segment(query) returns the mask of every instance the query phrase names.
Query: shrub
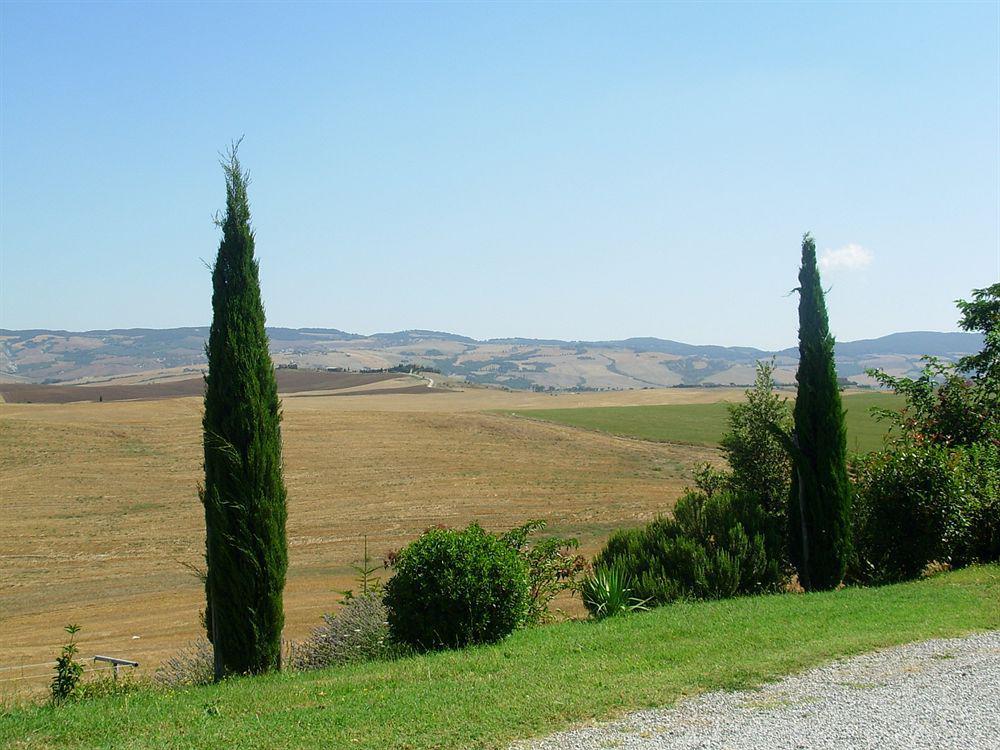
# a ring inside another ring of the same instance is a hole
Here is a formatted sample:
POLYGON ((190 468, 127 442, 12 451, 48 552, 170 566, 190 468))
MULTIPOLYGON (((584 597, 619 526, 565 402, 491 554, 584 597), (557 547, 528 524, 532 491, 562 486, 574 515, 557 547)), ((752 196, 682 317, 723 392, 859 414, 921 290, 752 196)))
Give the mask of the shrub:
POLYGON ((791 460, 775 429, 789 433, 792 428, 792 413, 788 400, 774 391, 774 362, 757 362, 755 385, 745 391, 745 401, 728 405, 728 430, 720 442, 731 469, 728 480, 729 485, 736 493, 757 495, 765 511, 775 524, 783 529, 792 474, 791 460))
POLYGON ((969 490, 968 514, 969 523, 953 551, 953 563, 958 566, 975 562, 986 563, 1000 561, 1000 445, 993 443, 983 443, 970 446, 963 451, 966 464, 969 490))
POLYGON ((1000 558, 1000 450, 989 444, 956 447, 926 442, 896 442, 882 451, 855 459, 852 471, 854 478, 854 533, 856 550, 851 572, 853 580, 871 583, 887 583, 917 578, 931 562, 947 563, 957 567, 974 562, 989 562, 1000 558))
POLYGON ((954 365, 928 356, 918 378, 895 377, 874 369, 867 373, 906 399, 902 411, 875 410, 880 417, 892 420, 894 429, 881 452, 855 461, 853 470, 856 516, 854 526, 857 543, 851 574, 857 580, 882 583, 917 577, 931 561, 957 566, 1000 560, 1000 284, 973 291, 973 301, 956 301, 962 313, 960 328, 984 332, 984 349, 954 365))
POLYGON ((633 580, 632 591, 636 597, 654 604, 662 604, 681 598, 712 599, 777 590, 786 582, 782 562, 767 551, 777 546, 767 536, 775 533, 757 499, 722 490, 710 496, 700 492, 689 492, 678 501, 673 518, 658 518, 643 528, 619 531, 613 534, 595 561, 595 571, 616 568, 633 580))
POLYGON ((377 595, 364 594, 353 596, 345 601, 336 615, 326 613, 323 617, 323 624, 316 628, 306 641, 292 645, 289 660, 290 667, 301 670, 318 669, 352 662, 371 661, 389 657, 393 653, 388 639, 387 608, 377 595))
POLYGON ((1000 443, 1000 387, 994 378, 969 379, 954 365, 929 356, 924 358, 924 366, 918 378, 894 377, 880 370, 868 370, 867 374, 905 398, 906 404, 900 412, 875 408, 876 416, 890 421, 895 431, 894 439, 904 442, 929 442, 952 446, 965 446, 985 442, 1000 443))
POLYGON ((955 300, 961 314, 958 327, 966 331, 981 331, 984 336, 984 346, 981 352, 962 358, 958 364, 961 371, 968 373, 978 382, 992 381, 995 400, 1000 397, 997 387, 1000 380, 1000 283, 995 283, 988 287, 972 290, 972 300, 955 300))
POLYGON ((728 406, 728 428, 721 441, 730 469, 722 472, 707 464, 695 473, 695 486, 710 498, 726 488, 744 502, 756 504, 763 513, 759 527, 763 533, 768 558, 776 560, 781 568, 789 568, 787 523, 788 497, 791 484, 792 464, 783 439, 792 429, 792 411, 787 399, 775 392, 774 372, 775 366, 773 361, 757 361, 755 384, 745 391, 745 401, 728 406))
POLYGON ((963 497, 959 453, 938 445, 929 444, 882 451, 856 459, 853 467, 855 495, 854 514, 855 562, 852 577, 860 581, 884 583, 917 578, 931 561, 949 562, 951 550, 968 519, 961 511, 963 497))
POLYGON ((160 665, 154 674, 153 679, 154 683, 171 688, 198 685, 206 685, 212 683, 214 679, 214 656, 212 644, 206 638, 199 638, 179 651, 160 665))
POLYGON ((57 658, 55 668, 56 672, 50 684, 51 696, 54 703, 59 704, 74 696, 80 681, 83 671, 82 665, 74 659, 78 651, 76 636, 80 629, 79 625, 71 624, 64 628, 65 632, 70 636, 69 640, 62 648, 61 653, 57 658))
POLYGON ((581 583, 581 592, 584 603, 591 615, 597 620, 647 609, 647 602, 632 596, 633 581, 620 567, 613 566, 608 568, 598 569, 581 583))
POLYGON ((499 537, 488 533, 474 523, 464 530, 433 528, 400 552, 394 559, 395 573, 386 585, 385 601, 390 631, 395 640, 421 650, 456 647, 497 641, 505 637, 526 620, 529 603, 528 567, 516 549, 499 537))
POLYGON ((788 559, 787 511, 792 467, 785 440, 793 425, 792 411, 787 399, 775 392, 774 362, 757 362, 755 384, 745 391, 745 401, 729 406, 728 427, 721 443, 730 467, 727 472, 706 464, 695 472, 696 491, 688 492, 676 505, 674 519, 660 518, 643 528, 614 533, 594 563, 597 570, 619 565, 624 574, 633 577, 636 595, 657 605, 681 598, 713 599, 780 589, 787 581, 790 565, 788 559))
POLYGON ((585 557, 576 553, 579 543, 577 539, 552 537, 529 544, 530 535, 545 528, 546 524, 543 520, 533 520, 502 535, 502 539, 519 553, 528 569, 529 599, 526 621, 529 625, 553 621, 554 615, 550 609, 551 602, 559 594, 565 591, 576 591, 580 585, 580 579, 587 567, 585 557))

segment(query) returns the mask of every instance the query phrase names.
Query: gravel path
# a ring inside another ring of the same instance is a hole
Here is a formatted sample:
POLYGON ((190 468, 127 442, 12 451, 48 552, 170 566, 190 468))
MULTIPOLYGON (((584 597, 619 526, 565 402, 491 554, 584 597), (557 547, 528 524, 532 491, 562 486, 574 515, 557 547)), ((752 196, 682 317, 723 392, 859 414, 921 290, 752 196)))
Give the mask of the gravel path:
POLYGON ((750 691, 710 693, 684 701, 669 708, 637 712, 615 722, 578 729, 514 745, 519 750, 667 750, 721 749, 730 750, 834 750, 874 749, 883 750, 998 750, 1000 746, 1000 630, 958 639, 927 641, 844 660, 750 691))

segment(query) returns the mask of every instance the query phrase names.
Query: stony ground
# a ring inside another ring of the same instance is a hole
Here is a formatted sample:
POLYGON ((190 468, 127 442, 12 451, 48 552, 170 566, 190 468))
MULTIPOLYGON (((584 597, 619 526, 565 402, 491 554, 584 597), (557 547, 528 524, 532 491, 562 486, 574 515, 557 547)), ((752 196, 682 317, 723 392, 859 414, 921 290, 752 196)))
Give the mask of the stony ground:
POLYGON ((958 639, 927 641, 840 661, 751 691, 709 693, 668 708, 638 712, 611 723, 574 730, 516 745, 517 750, 692 750, 696 749, 755 750, 847 750, 860 749, 899 750, 995 750, 1000 747, 1000 630, 958 639))

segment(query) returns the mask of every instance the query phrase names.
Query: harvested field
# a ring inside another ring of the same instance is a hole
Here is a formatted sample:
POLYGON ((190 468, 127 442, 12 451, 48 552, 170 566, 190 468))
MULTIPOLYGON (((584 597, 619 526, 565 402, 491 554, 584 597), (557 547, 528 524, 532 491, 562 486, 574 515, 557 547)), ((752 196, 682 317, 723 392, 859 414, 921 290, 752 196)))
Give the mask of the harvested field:
POLYGON ((369 396, 373 394, 383 395, 400 394, 423 395, 447 394, 453 392, 442 388, 431 388, 426 385, 403 385, 396 387, 382 387, 375 389, 342 389, 326 392, 288 394, 290 398, 336 397, 351 396, 369 396))
MULTIPOLYGON (((476 519, 489 529, 507 528, 533 518, 548 519, 552 531, 580 536, 585 553, 593 554, 613 528, 643 522, 670 508, 699 462, 719 460, 715 449, 644 442, 480 411, 484 408, 617 403, 652 398, 649 391, 557 397, 472 389, 443 397, 422 386, 419 393, 373 393, 355 398, 285 398, 284 440, 289 502, 290 571, 286 596, 287 638, 302 638, 337 601, 337 591, 353 585, 350 564, 361 556, 363 534, 376 557, 397 548, 434 523, 462 525, 476 519)), ((200 633, 201 585, 186 565, 202 565, 203 517, 196 490, 201 474, 200 398, 61 404, 5 404, 0 407, 0 560, 0 630, 4 647, 0 666, 41 662, 54 657, 66 623, 80 623, 82 654, 107 652, 154 664, 200 633)), ((660 390, 660 400, 709 398, 708 393, 660 390)))
POLYGON ((735 388, 683 389, 658 389, 591 392, 565 392, 553 394, 472 386, 449 390, 450 396, 445 400, 437 398, 430 389, 422 388, 413 394, 403 395, 386 394, 384 386, 366 399, 342 399, 336 408, 342 410, 432 412, 453 412, 494 410, 504 412, 526 409, 569 409, 612 406, 712 403, 723 401, 738 401, 744 399, 744 390, 735 388))
MULTIPOLYGON (((48 384, 0 383, 0 395, 6 403, 24 403, 57 404, 100 400, 105 402, 164 399, 202 396, 204 392, 204 379, 199 377, 131 385, 107 384, 68 385, 48 384)), ((399 373, 336 373, 317 370, 302 370, 280 369, 275 371, 280 393, 294 393, 310 391, 328 391, 359 387, 400 378, 399 373)))

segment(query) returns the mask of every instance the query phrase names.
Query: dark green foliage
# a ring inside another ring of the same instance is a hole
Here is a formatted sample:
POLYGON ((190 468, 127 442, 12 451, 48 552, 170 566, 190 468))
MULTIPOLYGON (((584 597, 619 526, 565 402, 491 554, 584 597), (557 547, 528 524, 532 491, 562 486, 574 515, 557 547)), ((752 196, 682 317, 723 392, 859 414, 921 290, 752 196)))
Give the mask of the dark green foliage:
POLYGON ((994 394, 1000 381, 1000 282, 986 288, 973 290, 973 301, 958 300, 957 304, 962 314, 959 324, 962 329, 968 331, 981 331, 985 337, 984 348, 980 353, 963 358, 959 363, 959 368, 977 379, 992 379, 994 394))
POLYGON ((879 370, 868 371, 880 384, 905 397, 907 405, 900 411, 876 410, 877 417, 892 421, 893 429, 889 440, 903 443, 926 442, 952 446, 966 446, 981 442, 1000 443, 1000 403, 997 383, 991 375, 968 380, 954 365, 943 363, 935 357, 924 357, 925 364, 919 378, 895 377, 879 370))
POLYGON ((746 401, 728 405, 730 426, 721 443, 732 472, 731 483, 736 490, 756 492, 769 516, 779 518, 785 515, 791 472, 790 460, 782 442, 774 433, 774 426, 788 433, 792 427, 791 407, 787 399, 775 392, 773 376, 775 368, 773 362, 758 362, 755 384, 745 392, 746 401))
POLYGON ((529 602, 526 620, 527 624, 538 624, 552 621, 556 617, 549 607, 553 599, 561 592, 578 590, 580 579, 587 566, 585 558, 576 552, 579 547, 578 539, 553 537, 532 542, 528 540, 532 534, 545 529, 546 521, 533 520, 504 534, 502 539, 520 554, 527 567, 529 584, 529 602))
POLYGON ((960 327, 968 331, 981 331, 985 337, 982 351, 964 358, 956 365, 945 364, 933 357, 925 357, 926 365, 919 379, 894 378, 880 371, 868 371, 882 384, 905 396, 907 405, 896 424, 899 429, 897 439, 905 441, 927 440, 946 445, 970 446, 977 443, 988 443, 1000 447, 1000 284, 973 291, 973 301, 957 300, 961 312, 960 327))
POLYGON ((855 481, 854 524, 855 559, 850 577, 863 582, 888 583, 917 578, 932 561, 949 562, 955 545, 967 530, 970 521, 965 504, 966 478, 961 453, 939 445, 925 444, 892 451, 883 451, 856 458, 852 467, 855 481))
POLYGON ((248 177, 241 169, 234 146, 224 164, 227 190, 226 214, 221 222, 223 234, 213 272, 213 318, 207 349, 208 362, 203 420, 205 483, 202 493, 206 522, 206 627, 214 649, 216 679, 229 674, 257 673, 280 668, 281 635, 284 621, 282 598, 287 566, 286 491, 282 475, 279 399, 268 347, 247 194, 248 177))
POLYGON ((745 498, 756 497, 772 530, 768 537, 776 543, 769 551, 769 557, 780 560, 785 560, 787 548, 787 511, 788 495, 792 473, 791 461, 779 434, 789 432, 792 426, 791 409, 787 399, 775 392, 773 374, 775 368, 773 362, 758 362, 755 384, 745 392, 746 401, 729 405, 729 428, 721 442, 731 470, 726 480, 729 487, 738 495, 745 498))
MULTIPOLYGON (((746 402, 729 407, 729 429, 722 442, 730 464, 728 473, 707 465, 696 472, 697 491, 690 491, 676 503, 673 519, 660 518, 643 528, 616 532, 595 560, 595 575, 587 584, 600 592, 600 573, 614 573, 610 583, 621 583, 637 601, 659 605, 681 598, 713 599, 778 590, 786 583, 785 536, 785 509, 791 467, 780 436, 791 424, 787 401, 774 393, 773 364, 758 363, 756 384, 746 392, 746 402)), ((597 613, 597 603, 588 605, 593 615, 597 613)))
POLYGON ((968 477, 970 490, 967 500, 969 522, 964 536, 959 540, 952 554, 952 562, 957 567, 973 563, 983 563, 1000 562, 1000 444, 995 442, 963 447, 964 467, 968 477))
POLYGON ((951 446, 924 441, 892 443, 885 450, 855 458, 852 467, 855 488, 854 509, 854 557, 850 573, 852 579, 867 583, 885 583, 917 578, 930 563, 937 562, 959 567, 976 562, 1000 561, 1000 448, 994 445, 951 446))
POLYGON ((985 332, 984 351, 963 359, 956 367, 928 356, 919 378, 893 377, 875 369, 868 373, 905 398, 906 404, 900 413, 880 413, 894 425, 881 452, 854 461, 856 551, 852 574, 856 579, 883 582, 916 577, 932 561, 956 566, 1000 560, 1000 371, 996 338, 1000 321, 1000 285, 974 291, 974 302, 959 301, 962 328, 985 332))
POLYGON ((773 363, 759 362, 755 385, 746 391, 746 401, 728 408, 729 428, 722 440, 731 471, 722 471, 707 464, 696 472, 697 492, 690 492, 677 503, 673 519, 659 519, 642 529, 620 531, 613 535, 595 562, 595 573, 616 570, 629 585, 638 600, 660 604, 680 598, 712 599, 777 590, 786 583, 786 509, 791 466, 780 435, 791 426, 788 401, 774 392, 773 363))
POLYGON ((70 637, 68 642, 62 647, 61 654, 57 657, 55 669, 56 673, 53 677, 50 686, 51 696, 54 703, 58 704, 63 702, 75 695, 83 673, 83 666, 74 659, 79 650, 76 641, 76 634, 80 631, 80 626, 71 624, 63 628, 70 637))
POLYGON ((846 432, 834 361, 834 340, 830 333, 824 296, 816 261, 815 243, 808 233, 802 242, 802 263, 799 275, 799 365, 797 373, 798 389, 793 413, 795 430, 786 445, 792 457, 795 471, 790 496, 788 517, 789 557, 798 572, 800 584, 807 590, 834 589, 842 581, 850 554, 850 489, 846 466, 846 432))
POLYGON ((678 501, 672 518, 660 518, 640 529, 620 530, 612 535, 594 563, 595 570, 617 569, 631 580, 631 592, 637 599, 658 605, 682 598, 713 599, 778 590, 784 582, 782 563, 767 553, 775 544, 767 535, 775 533, 756 498, 739 496, 730 491, 720 491, 709 496, 701 492, 689 492, 678 501))
POLYGON ((967 330, 983 330, 986 339, 983 351, 962 360, 957 367, 927 356, 924 369, 917 379, 892 377, 881 371, 869 371, 883 385, 904 396, 906 404, 902 412, 880 414, 894 422, 882 452, 855 461, 853 468, 857 514, 855 519, 856 551, 852 574, 860 580, 892 581, 915 577, 932 561, 956 566, 1000 560, 1000 371, 996 338, 1000 316, 1000 285, 973 292, 974 302, 957 302, 962 312, 961 326, 967 330))
POLYGON ((421 650, 449 648, 499 641, 525 622, 529 605, 529 586, 527 565, 518 551, 503 539, 473 524, 464 530, 433 528, 404 549, 392 560, 395 572, 386 585, 385 596, 390 632, 395 640, 421 650))

